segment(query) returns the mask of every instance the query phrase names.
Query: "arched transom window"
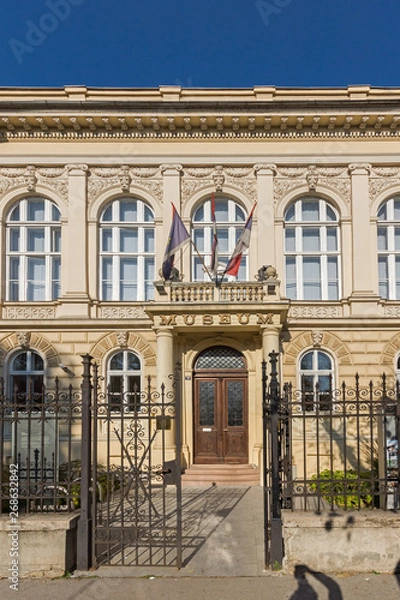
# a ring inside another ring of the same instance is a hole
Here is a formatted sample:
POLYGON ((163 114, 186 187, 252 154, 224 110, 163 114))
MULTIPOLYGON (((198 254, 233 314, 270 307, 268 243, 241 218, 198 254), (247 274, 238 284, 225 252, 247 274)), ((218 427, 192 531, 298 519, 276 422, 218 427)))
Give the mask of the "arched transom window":
POLYGON ((285 216, 285 258, 286 280, 286 296, 293 300, 338 300, 340 296, 340 233, 337 213, 329 203, 322 199, 311 197, 305 197, 294 202, 287 210, 285 216))
MULTIPOLYGON (((215 216, 218 244, 218 273, 222 275, 229 259, 232 254, 245 223, 246 216, 244 211, 236 201, 223 197, 216 196, 215 201, 215 216)), ((210 267, 213 241, 213 225, 211 203, 211 199, 207 199, 200 204, 194 212, 192 222, 193 240, 198 252, 192 251, 192 272, 194 281, 202 281, 210 279, 204 266, 210 267)), ((248 261, 247 252, 244 252, 238 274, 237 279, 243 281, 248 280, 248 261)))
POLYGON ((388 200, 382 204, 378 211, 378 262, 379 284, 379 292, 382 298, 396 300, 400 300, 400 195, 388 200))
POLYGON ((103 301, 136 301, 153 299, 154 293, 155 238, 154 217, 152 210, 142 200, 130 198, 119 198, 106 206, 102 213, 100 221, 100 275, 101 285, 100 296, 103 301))
POLYGON ((7 281, 7 300, 12 301, 49 301, 58 298, 60 294, 61 240, 60 211, 52 201, 39 197, 30 197, 18 201, 10 210, 7 219, 7 239, 6 243, 7 265, 6 273, 7 281))
POLYGON ((327 411, 331 409, 332 402, 333 368, 332 360, 328 354, 320 350, 312 350, 305 353, 300 360, 300 371, 299 369, 303 408, 306 411, 327 411))
POLYGON ((134 353, 128 350, 123 350, 112 355, 108 362, 107 369, 108 401, 112 410, 119 412, 124 409, 126 411, 137 411, 140 407, 141 379, 141 362, 138 356, 134 353))

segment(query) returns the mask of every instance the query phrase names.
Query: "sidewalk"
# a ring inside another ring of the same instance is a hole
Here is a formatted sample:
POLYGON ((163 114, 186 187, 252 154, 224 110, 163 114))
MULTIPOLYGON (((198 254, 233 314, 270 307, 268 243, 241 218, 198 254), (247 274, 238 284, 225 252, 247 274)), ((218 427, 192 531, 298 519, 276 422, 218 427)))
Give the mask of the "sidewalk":
POLYGON ((72 577, 54 580, 40 579, 20 580, 18 593, 9 589, 9 581, 0 579, 0 599, 5 600, 11 598, 25 600, 41 599, 71 600, 75 598, 87 600, 253 600, 365 600, 369 599, 400 600, 400 575, 367 574, 335 577, 313 572, 305 566, 299 567, 294 575, 267 571, 264 567, 263 494, 260 487, 212 487, 186 490, 183 501, 183 567, 179 570, 173 567, 119 567, 109 566, 85 573, 74 573, 72 577))

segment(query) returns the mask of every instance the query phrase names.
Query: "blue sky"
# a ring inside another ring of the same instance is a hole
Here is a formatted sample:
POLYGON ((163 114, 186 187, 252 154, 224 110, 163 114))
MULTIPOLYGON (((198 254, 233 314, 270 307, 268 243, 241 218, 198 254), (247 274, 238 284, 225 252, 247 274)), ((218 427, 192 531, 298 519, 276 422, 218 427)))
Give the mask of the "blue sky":
POLYGON ((0 86, 59 86, 74 84, 101 87, 154 87, 167 84, 178 84, 184 87, 251 87, 255 85, 296 86, 345 86, 358 83, 376 86, 400 86, 400 0, 144 0, 11 0, 3 2, 0 47, 0 86))

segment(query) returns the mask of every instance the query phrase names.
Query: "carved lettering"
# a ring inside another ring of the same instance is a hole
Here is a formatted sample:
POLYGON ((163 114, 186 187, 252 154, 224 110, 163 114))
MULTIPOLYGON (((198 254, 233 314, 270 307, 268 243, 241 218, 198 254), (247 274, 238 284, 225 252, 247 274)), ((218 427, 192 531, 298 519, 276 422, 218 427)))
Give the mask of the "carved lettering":
POLYGON ((239 323, 239 324, 243 325, 247 325, 249 323, 250 315, 247 313, 238 313, 237 316, 239 323))
POLYGON ((219 315, 220 319, 220 324, 231 324, 231 315, 227 314, 221 314, 219 315))
POLYGON ((212 315, 207 314, 203 316, 203 325, 212 325, 214 321, 212 315))
POLYGON ((185 315, 187 314, 183 315, 183 319, 186 326, 187 325, 189 326, 194 325, 195 321, 195 315, 185 315))
POLYGON ((171 316, 164 315, 160 315, 161 322, 160 323, 161 326, 167 326, 176 325, 176 315, 169 315, 171 316))
POLYGON ((265 315, 264 315, 261 313, 257 313, 257 319, 258 317, 257 324, 259 324, 263 325, 268 324, 273 324, 273 313, 269 313, 265 315))

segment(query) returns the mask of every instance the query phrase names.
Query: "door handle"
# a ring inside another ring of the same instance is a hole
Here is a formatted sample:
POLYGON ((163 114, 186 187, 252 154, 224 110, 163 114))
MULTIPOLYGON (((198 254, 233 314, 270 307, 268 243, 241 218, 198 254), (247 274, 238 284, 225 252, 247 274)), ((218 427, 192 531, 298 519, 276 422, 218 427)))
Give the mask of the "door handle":
POLYGON ((223 429, 224 432, 228 432, 228 429, 226 428, 223 429))

